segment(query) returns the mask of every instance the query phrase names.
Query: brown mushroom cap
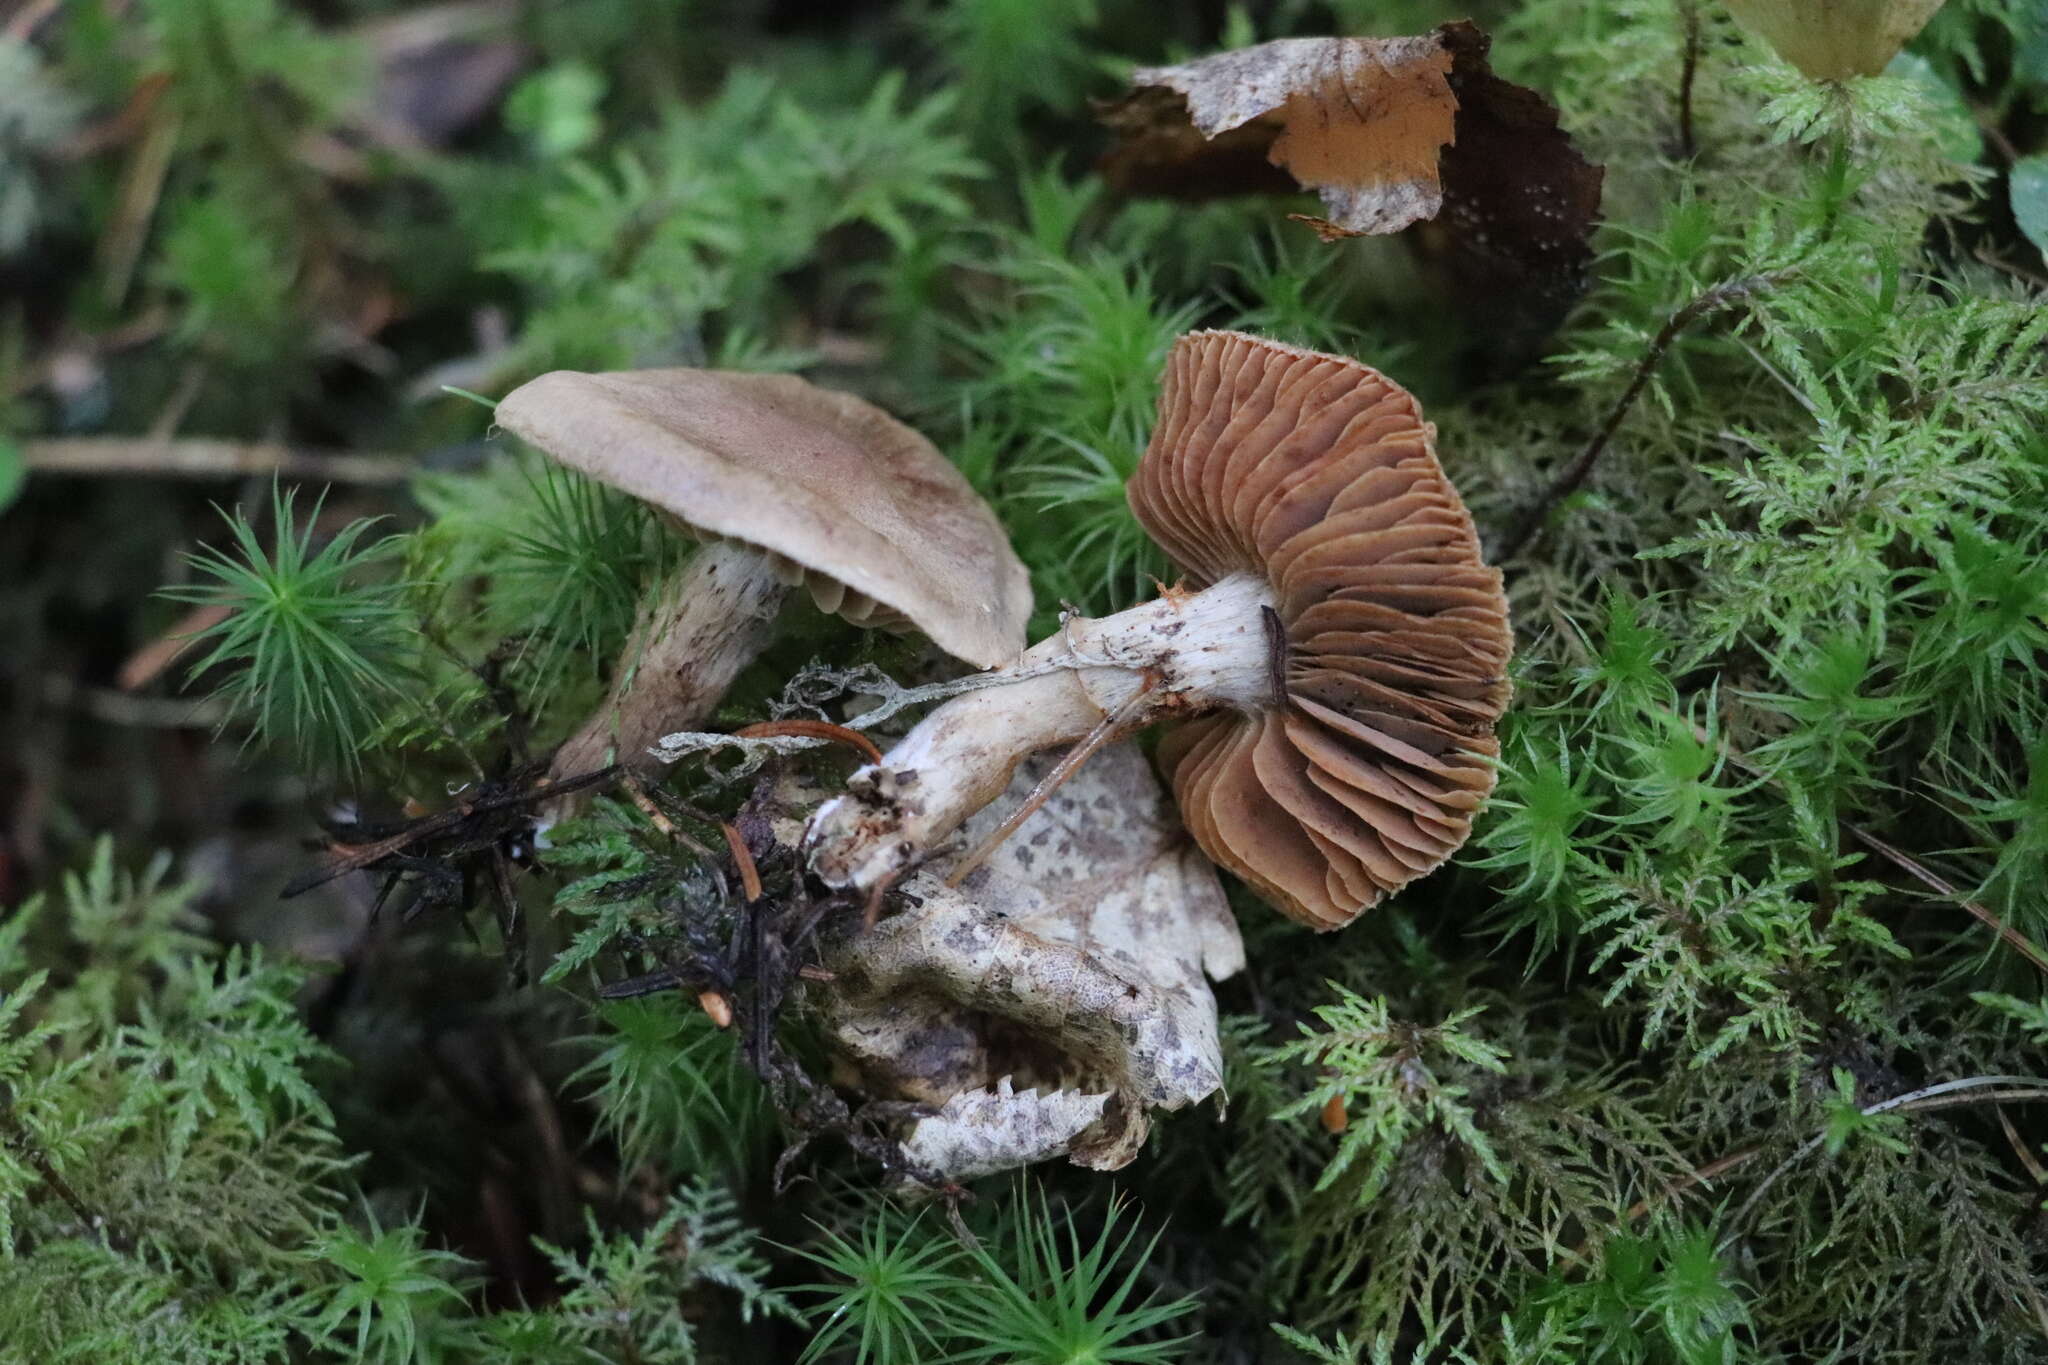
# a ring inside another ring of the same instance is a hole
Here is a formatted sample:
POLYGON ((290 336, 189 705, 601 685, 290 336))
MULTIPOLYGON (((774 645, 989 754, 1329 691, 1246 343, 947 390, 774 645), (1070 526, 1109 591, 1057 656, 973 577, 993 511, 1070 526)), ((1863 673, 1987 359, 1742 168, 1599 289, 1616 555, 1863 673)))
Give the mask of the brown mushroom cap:
POLYGON ((1001 664, 1022 651, 1032 601, 1028 574, 987 504, 929 441, 870 403, 788 375, 684 369, 591 374, 556 370, 524 384, 499 402, 496 421, 566 465, 662 509, 701 535, 742 541, 782 557, 799 569, 821 606, 866 624, 915 627, 951 654, 984 668, 1001 664))
POLYGON ((1412 395, 1364 364, 1235 333, 1211 331, 1181 337, 1169 357, 1155 432, 1128 490, 1136 517, 1199 587, 1238 571, 1263 575, 1275 589, 1286 646, 1283 704, 1262 714, 1222 712, 1194 720, 1169 734, 1159 748, 1187 824, 1204 851, 1297 920, 1324 931, 1342 926, 1389 892, 1441 865, 1462 843, 1494 779, 1495 725, 1509 698, 1505 669, 1513 645, 1499 572, 1483 563, 1474 524, 1434 455, 1434 432, 1412 395))

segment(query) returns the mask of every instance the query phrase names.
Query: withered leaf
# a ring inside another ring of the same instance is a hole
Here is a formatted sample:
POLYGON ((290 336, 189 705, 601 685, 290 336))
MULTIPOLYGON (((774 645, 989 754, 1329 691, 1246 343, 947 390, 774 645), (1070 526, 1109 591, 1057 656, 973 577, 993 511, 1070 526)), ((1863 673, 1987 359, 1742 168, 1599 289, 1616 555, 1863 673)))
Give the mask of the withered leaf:
POLYGON ((1556 108, 1541 94, 1493 75, 1487 61, 1490 38, 1462 20, 1417 37, 1284 39, 1171 67, 1142 69, 1133 74, 1133 94, 1099 111, 1118 139, 1100 165, 1109 184, 1127 193, 1197 199, 1309 189, 1321 195, 1328 217, 1296 215, 1328 239, 1417 228, 1411 238, 1424 257, 1445 267, 1458 294, 1511 332, 1547 331, 1581 290, 1591 254, 1588 238, 1598 219, 1603 169, 1585 161, 1559 126, 1556 108))
POLYGON ((1111 1094, 1061 1090, 1018 1093, 1007 1076, 992 1090, 970 1090, 952 1096, 933 1116, 917 1123, 903 1143, 906 1156, 920 1169, 944 1173, 949 1179, 962 1182, 1066 1154, 1079 1134, 1101 1121, 1111 1094))
POLYGON ((1254 148, 1301 187, 1319 192, 1330 214, 1320 230, 1333 236, 1390 233, 1437 214, 1443 202, 1438 166, 1441 149, 1454 139, 1457 104, 1449 80, 1453 57, 1438 34, 1404 38, 1287 38, 1177 66, 1139 69, 1131 80, 1140 95, 1104 110, 1104 119, 1125 138, 1104 165, 1110 182, 1124 189, 1201 197, 1237 191, 1229 185, 1204 185, 1222 163, 1208 163, 1205 146, 1223 134, 1243 131, 1220 155, 1236 162, 1254 148), (1177 99, 1148 94, 1148 87, 1171 92, 1177 99))
MULTIPOLYGON (((1142 1146, 1152 1109, 1177 1109, 1206 1097, 1221 1084, 1221 1054, 1209 977, 1225 978, 1243 965, 1243 949, 1214 870, 1191 846, 1145 757, 1125 743, 1098 753, 955 890, 944 885, 949 863, 938 859, 901 884, 906 908, 840 943, 827 959, 835 978, 819 995, 828 1035, 841 1061, 871 1096, 940 1105, 939 1114, 918 1121, 905 1141, 922 1165, 955 1178, 1029 1163, 1065 1151, 1079 1164, 1108 1169, 1126 1164, 1142 1146)), ((1012 809, 1057 757, 1042 756, 1022 764, 1009 793, 963 827, 959 847, 972 847, 1012 809)))

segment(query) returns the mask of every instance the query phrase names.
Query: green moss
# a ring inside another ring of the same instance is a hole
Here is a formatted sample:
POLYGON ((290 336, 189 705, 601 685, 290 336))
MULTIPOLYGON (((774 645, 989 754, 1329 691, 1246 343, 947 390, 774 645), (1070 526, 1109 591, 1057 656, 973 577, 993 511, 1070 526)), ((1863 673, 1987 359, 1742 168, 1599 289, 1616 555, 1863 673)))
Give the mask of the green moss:
MULTIPOLYGON (((344 190, 301 153, 348 143, 369 47, 270 0, 158 1, 122 31, 117 6, 81 3, 34 63, 37 93, 0 92, 0 163, 38 167, 0 207, 0 243, 69 234, 79 328, 154 319, 147 341, 104 355, 108 403, 9 387, 0 437, 81 425, 141 433, 175 405, 190 430, 437 452, 387 541, 285 495, 194 561, 185 599, 231 609, 205 639, 234 735, 277 746, 317 785, 363 771, 393 799, 510 770, 589 706, 674 542, 635 507, 493 445, 455 460, 489 415, 439 396, 442 381, 494 394, 544 368, 708 364, 800 370, 882 401, 931 433, 997 507, 1035 578, 1040 620, 1134 604, 1172 574, 1123 501, 1174 336, 1229 325, 1360 356, 1425 395, 1447 468, 1496 548, 1537 509, 1536 536, 1505 566, 1520 644, 1498 795, 1458 862, 1337 937, 1314 938, 1239 895, 1252 965, 1225 987, 1228 1110, 1175 1117, 1121 1176, 1051 1170, 1036 1194, 991 1183, 963 1220, 904 1216, 842 1150, 807 1155, 823 1181, 772 1192, 778 1106, 685 995, 600 1002, 592 984, 731 951, 718 826, 745 793, 708 766, 672 782, 674 839, 623 803, 562 827, 520 889, 542 985, 503 985, 509 919, 467 941, 429 920, 338 994, 344 1023, 316 1040, 294 1008, 301 970, 216 940, 164 860, 125 876, 108 844, 0 928, 0 1360, 776 1360, 1210 1360, 1619 1362, 2033 1360, 2043 1351, 2041 952, 2048 930, 2048 347, 2039 260, 2004 210, 2008 160, 2041 152, 2048 85, 2025 4, 1954 0, 1888 76, 1810 86, 1708 0, 1539 0, 1487 6, 1498 70, 1547 92, 1607 183, 1589 288, 1534 362, 1486 379, 1487 329, 1447 306, 1397 243, 1319 243, 1274 199, 1189 206, 1117 199, 1088 168, 1100 142, 1085 106, 1129 66, 1241 40, 1460 17, 1444 6, 896 3, 812 23, 730 4, 597 0, 528 16, 544 59, 506 108, 449 149, 374 156, 344 190), (491 1131, 553 1114, 554 1208, 526 1278, 470 1258, 451 1191, 473 1192, 491 1131), (51 174, 51 141, 160 71, 180 120, 154 211, 131 240, 118 157, 51 174), (483 1117, 415 1077, 425 1017, 489 1018, 544 1106, 483 1117), (362 280, 388 281, 410 314, 371 344, 349 334, 362 280), (1585 482, 1554 508, 1543 492, 1613 418, 1612 434, 1585 482), (1659 331, 1701 297, 1725 304, 1680 330, 1625 408, 1659 331)), ((757 713, 813 651, 909 674, 931 661, 814 622, 796 627, 734 696, 757 713)), ((410 12, 364 0, 319 15, 410 12)))

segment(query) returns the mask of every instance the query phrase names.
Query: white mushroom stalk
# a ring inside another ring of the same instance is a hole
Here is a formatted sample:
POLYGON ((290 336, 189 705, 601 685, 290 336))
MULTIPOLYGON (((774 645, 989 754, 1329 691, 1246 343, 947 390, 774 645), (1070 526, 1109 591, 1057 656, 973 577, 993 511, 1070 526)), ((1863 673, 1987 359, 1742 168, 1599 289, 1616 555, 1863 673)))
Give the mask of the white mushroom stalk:
POLYGON ((1074 620, 991 678, 1016 673, 1018 681, 978 689, 938 707, 881 759, 852 775, 846 792, 819 807, 805 833, 813 870, 830 885, 867 889, 892 880, 1006 788, 1019 761, 1044 749, 1085 739, 1109 721, 1122 733, 1162 719, 1224 709, 1253 713, 1278 704, 1284 641, 1279 632, 1273 587, 1260 575, 1237 572, 1198 593, 1175 592, 1108 618, 1074 620))

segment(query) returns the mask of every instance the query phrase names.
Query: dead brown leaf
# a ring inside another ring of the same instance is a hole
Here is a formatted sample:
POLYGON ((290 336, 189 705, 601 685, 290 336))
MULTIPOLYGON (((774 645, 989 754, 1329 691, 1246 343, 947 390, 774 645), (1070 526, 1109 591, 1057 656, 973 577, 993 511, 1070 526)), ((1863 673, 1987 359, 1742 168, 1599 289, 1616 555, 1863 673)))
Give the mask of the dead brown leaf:
POLYGON ((1200 172, 1207 144, 1221 135, 1245 130, 1222 154, 1235 162, 1254 148, 1301 187, 1320 192, 1330 216, 1317 230, 1336 236, 1389 233, 1437 215, 1443 200, 1437 165, 1442 148, 1455 137, 1457 102, 1448 83, 1453 58, 1438 34, 1406 38, 1287 38, 1170 67, 1139 69, 1131 79, 1137 95, 1104 111, 1104 119, 1125 138, 1104 166, 1111 183, 1130 190, 1206 196, 1239 191, 1200 172), (1166 100, 1147 93, 1148 87, 1172 93, 1166 100), (1187 127, 1199 135, 1200 143, 1185 137, 1187 127))
POLYGON ((1132 94, 1099 112, 1119 139, 1100 164, 1108 183, 1127 193, 1196 199, 1311 189, 1320 195, 1328 216, 1294 215, 1328 240, 1418 227, 1413 239, 1424 257, 1444 266, 1463 301, 1529 316, 1508 325, 1548 327, 1578 293, 1591 258, 1588 237, 1598 218, 1603 170, 1580 157, 1547 97, 1493 75, 1487 60, 1490 38, 1462 20, 1417 37, 1284 39, 1171 67, 1135 71, 1132 94))

